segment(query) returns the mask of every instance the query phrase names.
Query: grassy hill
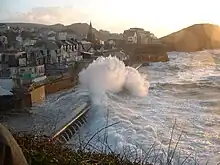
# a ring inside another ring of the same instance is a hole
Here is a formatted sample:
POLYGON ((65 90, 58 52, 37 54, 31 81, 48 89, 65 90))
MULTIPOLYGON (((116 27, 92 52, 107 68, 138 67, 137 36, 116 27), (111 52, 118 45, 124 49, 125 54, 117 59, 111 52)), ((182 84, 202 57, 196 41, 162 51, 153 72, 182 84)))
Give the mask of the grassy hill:
POLYGON ((220 27, 216 25, 210 24, 196 24, 178 31, 161 38, 159 39, 169 47, 169 51, 174 51, 191 52, 198 51, 206 49, 216 49, 220 48, 220 27))

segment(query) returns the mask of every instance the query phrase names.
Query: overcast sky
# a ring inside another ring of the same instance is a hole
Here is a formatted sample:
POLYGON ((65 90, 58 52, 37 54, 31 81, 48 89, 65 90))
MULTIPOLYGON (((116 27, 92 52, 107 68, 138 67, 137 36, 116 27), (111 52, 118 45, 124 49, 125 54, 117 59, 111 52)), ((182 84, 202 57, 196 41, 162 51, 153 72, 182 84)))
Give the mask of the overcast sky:
POLYGON ((190 25, 197 23, 209 23, 220 24, 220 0, 140 0, 134 0, 136 1, 128 0, 0 0, 0 21, 20 22, 28 22, 48 24, 62 23, 66 25, 78 22, 84 22, 88 23, 91 20, 95 28, 100 29, 108 30, 112 32, 122 33, 126 29, 133 27, 140 27, 153 32, 156 36, 160 37, 190 25))

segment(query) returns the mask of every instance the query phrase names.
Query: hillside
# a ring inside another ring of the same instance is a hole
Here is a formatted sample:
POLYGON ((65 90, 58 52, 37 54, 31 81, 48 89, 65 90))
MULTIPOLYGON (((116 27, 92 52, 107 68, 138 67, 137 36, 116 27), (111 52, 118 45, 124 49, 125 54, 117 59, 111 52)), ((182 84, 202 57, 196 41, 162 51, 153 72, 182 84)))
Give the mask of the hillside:
MULTIPOLYGON (((43 28, 50 29, 56 31, 60 31, 71 30, 75 32, 80 36, 86 36, 89 26, 89 24, 85 23, 75 23, 70 25, 64 26, 63 24, 45 25, 41 24, 27 23, 5 23, 8 25, 12 27, 18 27, 16 26, 23 28, 43 28)), ((118 39, 122 38, 122 34, 112 33, 108 32, 110 31, 100 30, 98 31, 97 29, 93 28, 93 30, 97 38, 102 40, 113 39, 118 39)))
POLYGON ((12 27, 28 28, 42 28, 48 26, 46 25, 34 23, 4 23, 12 27))
POLYGON ((164 37, 163 37, 159 39, 169 47, 169 51, 175 51, 190 52, 199 51, 205 49, 213 49, 220 48, 220 27, 216 25, 210 24, 196 24, 189 27, 183 29, 179 31, 173 33, 164 37))

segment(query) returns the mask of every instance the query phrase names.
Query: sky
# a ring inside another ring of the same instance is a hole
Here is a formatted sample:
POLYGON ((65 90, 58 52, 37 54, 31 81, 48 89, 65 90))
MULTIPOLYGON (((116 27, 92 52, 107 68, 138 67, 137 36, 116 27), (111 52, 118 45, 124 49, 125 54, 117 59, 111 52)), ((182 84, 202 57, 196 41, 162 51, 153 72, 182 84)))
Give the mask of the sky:
POLYGON ((67 25, 74 23, 89 23, 91 19, 94 28, 99 29, 107 30, 111 32, 123 33, 123 31, 132 27, 139 27, 152 32, 158 37, 164 36, 178 30, 196 23, 211 23, 220 25, 220 8, 219 10, 220 0, 144 0, 72 0, 0 0, 0 22, 24 22, 48 24, 53 24, 60 23, 67 25))

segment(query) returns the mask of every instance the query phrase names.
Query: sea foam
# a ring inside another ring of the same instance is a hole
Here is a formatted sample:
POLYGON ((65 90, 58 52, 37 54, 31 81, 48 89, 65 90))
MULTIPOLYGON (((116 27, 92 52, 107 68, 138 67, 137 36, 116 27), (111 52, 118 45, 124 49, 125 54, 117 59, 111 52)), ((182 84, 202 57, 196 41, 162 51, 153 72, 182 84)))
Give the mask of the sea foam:
POLYGON ((134 68, 127 66, 121 61, 118 58, 110 56, 108 57, 101 57, 103 56, 99 57, 90 64, 86 69, 82 70, 79 74, 79 80, 81 84, 84 88, 88 89, 93 98, 93 102, 95 98, 96 99, 101 100, 99 99, 105 97, 106 92, 110 92, 115 93, 121 92, 124 89, 128 90, 130 93, 136 96, 146 96, 148 92, 149 84, 149 83, 146 79, 146 77, 144 77, 134 68))

